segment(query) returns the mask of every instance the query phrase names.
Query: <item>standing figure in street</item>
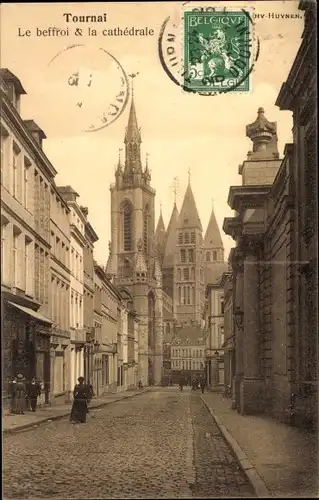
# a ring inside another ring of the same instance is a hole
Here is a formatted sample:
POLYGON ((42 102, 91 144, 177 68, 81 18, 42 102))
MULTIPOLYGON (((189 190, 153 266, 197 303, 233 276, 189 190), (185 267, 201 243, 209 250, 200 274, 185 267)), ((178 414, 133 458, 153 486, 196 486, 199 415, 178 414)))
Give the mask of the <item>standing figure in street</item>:
MULTIPOLYGON (((93 387, 90 381, 90 379, 87 384, 87 392, 88 396, 87 399, 87 404, 88 406, 91 401, 92 399, 95 395, 93 387)), ((87 412, 89 412, 89 410, 87 406, 87 412)))
POLYGON ((201 377, 200 381, 200 385, 201 391, 203 394, 206 386, 206 381, 204 377, 201 377))
POLYGON ((185 384, 184 376, 182 375, 180 376, 179 385, 180 391, 183 391, 183 388, 185 384))
POLYGON ((73 421, 77 423, 85 423, 87 416, 87 409, 88 391, 87 386, 84 382, 84 377, 78 377, 78 383, 75 387, 73 393, 74 400, 73 401, 70 417, 70 421, 73 421))
POLYGON ((11 400, 10 403, 10 412, 11 414, 15 414, 16 412, 16 391, 17 377, 14 377, 10 383, 9 384, 9 392, 11 400))
POLYGON ((24 415, 26 403, 26 387, 24 381, 24 377, 22 374, 18 374, 17 379, 17 381, 15 387, 15 413, 24 415))
POLYGON ((27 389, 27 400, 29 404, 31 407, 32 412, 36 412, 37 402, 37 398, 41 395, 41 391, 40 384, 36 382, 36 380, 34 376, 31 381, 32 382, 28 384, 27 389))

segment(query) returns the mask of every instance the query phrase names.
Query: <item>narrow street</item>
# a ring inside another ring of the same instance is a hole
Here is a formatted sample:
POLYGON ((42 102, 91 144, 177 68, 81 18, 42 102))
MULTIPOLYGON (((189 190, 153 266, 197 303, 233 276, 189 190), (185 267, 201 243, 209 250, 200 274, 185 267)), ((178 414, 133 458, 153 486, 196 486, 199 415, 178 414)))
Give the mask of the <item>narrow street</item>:
POLYGON ((66 419, 45 424, 36 429, 4 437, 3 452, 3 498, 27 499, 46 498, 54 499, 125 498, 156 498, 253 497, 254 493, 214 422, 204 406, 198 393, 194 394, 188 388, 182 393, 174 387, 158 389, 137 397, 112 404, 104 408, 91 411, 86 425, 73 425, 66 419))

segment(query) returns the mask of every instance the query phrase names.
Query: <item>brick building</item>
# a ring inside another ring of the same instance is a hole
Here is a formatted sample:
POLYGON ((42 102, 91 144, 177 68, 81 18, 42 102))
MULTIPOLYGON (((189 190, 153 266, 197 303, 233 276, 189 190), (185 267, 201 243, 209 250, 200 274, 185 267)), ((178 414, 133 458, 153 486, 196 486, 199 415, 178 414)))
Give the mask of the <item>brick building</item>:
POLYGON ((318 211, 316 198, 317 182, 316 146, 317 142, 316 119, 316 79, 314 70, 316 46, 316 5, 312 2, 302 1, 299 6, 305 13, 305 26, 301 45, 286 82, 282 86, 276 104, 285 109, 293 111, 293 130, 294 144, 286 144, 283 160, 278 159, 276 124, 267 120, 262 109, 258 111, 257 120, 246 128, 246 133, 253 143, 253 150, 240 168, 244 185, 229 188, 229 204, 237 213, 236 217, 224 219, 224 230, 236 240, 236 247, 230 254, 235 286, 236 372, 234 383, 234 406, 243 413, 268 413, 286 422, 311 427, 317 424, 318 365, 317 302, 317 229, 318 211))

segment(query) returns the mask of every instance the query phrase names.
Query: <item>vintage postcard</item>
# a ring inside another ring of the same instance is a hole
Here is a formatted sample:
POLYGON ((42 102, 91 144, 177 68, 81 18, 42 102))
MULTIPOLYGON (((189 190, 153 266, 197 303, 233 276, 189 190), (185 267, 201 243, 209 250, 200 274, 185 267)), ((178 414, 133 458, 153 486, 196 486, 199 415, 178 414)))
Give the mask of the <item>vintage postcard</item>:
POLYGON ((1 8, 1 54, 0 81, 1 105, 1 333, 3 461, 3 494, 5 499, 49 499, 318 497, 318 356, 317 51, 317 3, 313 0, 250 0, 204 1, 2 3, 1 8))

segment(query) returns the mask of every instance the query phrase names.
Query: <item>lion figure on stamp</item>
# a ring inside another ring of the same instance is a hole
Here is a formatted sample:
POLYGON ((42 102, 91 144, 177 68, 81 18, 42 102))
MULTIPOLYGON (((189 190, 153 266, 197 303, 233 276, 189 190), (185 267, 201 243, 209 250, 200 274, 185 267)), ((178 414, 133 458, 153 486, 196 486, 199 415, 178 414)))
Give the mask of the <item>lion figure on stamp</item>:
POLYGON ((230 43, 232 49, 237 53, 239 52, 239 41, 238 37, 234 37, 228 43, 225 32, 221 29, 217 29, 216 31, 211 33, 208 39, 204 37, 203 33, 198 33, 198 39, 202 47, 202 61, 207 58, 207 65, 210 71, 208 75, 209 77, 214 76, 217 65, 216 58, 222 58, 224 63, 225 69, 229 70, 233 61, 233 57, 227 53, 227 48, 230 43))

